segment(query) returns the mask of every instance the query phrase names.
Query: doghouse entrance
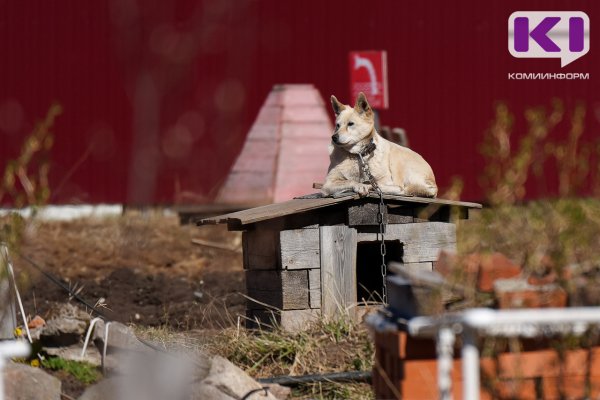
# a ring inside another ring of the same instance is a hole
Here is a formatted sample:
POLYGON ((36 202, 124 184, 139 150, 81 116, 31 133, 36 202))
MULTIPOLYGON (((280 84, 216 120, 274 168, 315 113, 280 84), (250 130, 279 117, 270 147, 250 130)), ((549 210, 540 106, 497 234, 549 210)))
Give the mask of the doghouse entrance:
MULTIPOLYGON (((357 277, 357 298, 358 302, 369 301, 381 302, 382 298, 381 293, 382 293, 383 283, 381 273, 381 250, 379 241, 369 241, 367 242, 358 242, 357 247, 356 269, 357 277)), ((386 266, 391 261, 402 262, 403 258, 403 244, 398 240, 386 240, 386 257, 385 255, 386 266)), ((388 274, 392 273, 388 269, 388 274)))

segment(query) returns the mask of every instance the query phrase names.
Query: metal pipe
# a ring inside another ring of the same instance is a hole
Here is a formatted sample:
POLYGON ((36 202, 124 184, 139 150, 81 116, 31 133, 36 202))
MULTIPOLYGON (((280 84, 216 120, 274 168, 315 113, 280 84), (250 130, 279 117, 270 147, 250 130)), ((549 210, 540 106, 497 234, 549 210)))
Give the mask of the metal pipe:
POLYGON ((437 362, 438 376, 438 384, 440 396, 440 400, 452 400, 452 382, 451 375, 453 363, 453 350, 455 339, 455 335, 451 328, 447 327, 443 327, 438 333, 437 344, 438 364, 437 362))
POLYGON ((480 384, 479 357, 479 352, 476 341, 476 332, 469 328, 465 328, 462 335, 463 344, 461 352, 462 360, 462 368, 464 384, 463 387, 463 399, 468 400, 479 400, 480 384))
POLYGON ((89 341, 95 325, 101 318, 99 317, 95 317, 97 318, 93 318, 90 322, 89 328, 88 328, 84 342, 83 348, 81 352, 80 359, 84 360, 83 359, 85 355, 85 352, 89 343, 89 341))
POLYGON ((476 329, 485 331, 491 328, 504 327, 508 325, 549 325, 555 327, 559 327, 563 325, 571 325, 575 327, 579 324, 600 324, 600 308, 596 307, 576 307, 572 308, 523 309, 517 310, 496 310, 481 308, 477 308, 465 311, 461 319, 466 324, 476 329))

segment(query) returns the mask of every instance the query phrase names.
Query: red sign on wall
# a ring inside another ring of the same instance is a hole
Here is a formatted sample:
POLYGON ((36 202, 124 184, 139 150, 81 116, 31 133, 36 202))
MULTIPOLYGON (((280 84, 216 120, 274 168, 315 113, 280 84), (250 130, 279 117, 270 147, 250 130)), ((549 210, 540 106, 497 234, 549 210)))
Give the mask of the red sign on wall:
POLYGON ((352 99, 355 100, 360 92, 364 92, 372 108, 377 109, 388 109, 388 88, 387 65, 387 51, 358 51, 349 53, 350 81, 350 87, 352 99))

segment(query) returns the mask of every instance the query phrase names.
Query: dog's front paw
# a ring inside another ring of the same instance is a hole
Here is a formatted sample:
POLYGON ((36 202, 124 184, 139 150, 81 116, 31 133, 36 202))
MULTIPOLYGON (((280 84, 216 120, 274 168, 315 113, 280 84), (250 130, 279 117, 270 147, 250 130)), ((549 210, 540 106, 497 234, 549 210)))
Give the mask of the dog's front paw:
POLYGON ((353 191, 357 193, 362 197, 366 196, 372 188, 372 185, 370 184, 362 184, 360 183, 353 186, 353 191))

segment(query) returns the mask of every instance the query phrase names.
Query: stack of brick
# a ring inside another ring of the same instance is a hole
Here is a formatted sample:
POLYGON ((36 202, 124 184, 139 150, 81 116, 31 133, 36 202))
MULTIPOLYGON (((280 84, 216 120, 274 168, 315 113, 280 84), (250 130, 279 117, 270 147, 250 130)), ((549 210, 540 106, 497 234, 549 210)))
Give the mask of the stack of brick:
POLYGON ((460 279, 465 286, 473 288, 480 292, 493 294, 498 308, 502 309, 517 308, 565 307, 567 305, 568 297, 564 289, 558 285, 558 278, 557 274, 548 270, 541 274, 537 275, 525 273, 522 268, 500 253, 491 253, 487 254, 475 253, 460 259, 454 253, 442 252, 435 266, 435 270, 441 274, 449 280, 457 280, 456 273, 460 274, 460 279))
MULTIPOLYGON (((480 361, 482 380, 480 399, 505 398, 535 399, 540 398, 579 398, 600 397, 600 371, 597 359, 600 355, 600 346, 593 346, 589 349, 569 349, 560 354, 550 346, 548 340, 522 342, 520 351, 515 353, 501 348, 495 358, 483 355, 480 361)), ((570 280, 571 271, 567 268, 561 277, 548 265, 539 273, 529 273, 501 253, 473 254, 459 258, 455 253, 442 251, 433 268, 450 282, 458 283, 468 290, 493 296, 497 308, 522 308, 566 307, 569 299, 566 292, 559 284, 559 280, 570 280)), ((375 364, 373 372, 373 385, 376 398, 411 399, 438 398, 436 342, 432 339, 411 337, 401 325, 394 329, 375 330, 375 364)), ((456 398, 463 398, 461 352, 456 348, 452 368, 452 395, 456 398)))
POLYGON ((314 182, 323 182, 329 163, 328 148, 333 127, 330 118, 330 113, 318 90, 313 85, 303 84, 286 84, 275 86, 269 94, 248 134, 243 147, 228 176, 215 199, 215 203, 224 204, 250 206, 281 202, 310 192, 314 182))

